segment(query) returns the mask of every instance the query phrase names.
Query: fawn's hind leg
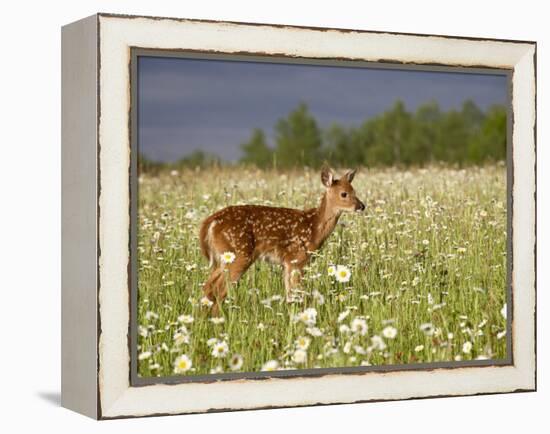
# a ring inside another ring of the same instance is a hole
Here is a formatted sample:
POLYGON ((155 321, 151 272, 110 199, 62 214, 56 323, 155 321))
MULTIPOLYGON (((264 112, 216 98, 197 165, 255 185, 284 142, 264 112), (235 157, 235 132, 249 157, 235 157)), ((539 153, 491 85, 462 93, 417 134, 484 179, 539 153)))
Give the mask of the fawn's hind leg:
POLYGON ((237 256, 232 263, 222 265, 213 270, 208 280, 205 284, 203 288, 206 297, 214 303, 212 310, 212 315, 218 315, 219 311, 219 307, 226 297, 229 289, 229 285, 236 283, 253 262, 249 256, 237 256))
POLYGON ((218 308, 226 297, 231 285, 237 283, 240 278, 252 264, 252 260, 246 256, 235 257, 235 260, 231 263, 223 265, 222 278, 218 280, 217 291, 215 295, 217 305, 214 305, 213 314, 217 314, 218 308))
POLYGON ((220 281, 223 277, 223 271, 220 266, 216 266, 212 271, 208 279, 205 283, 203 287, 203 291, 206 297, 211 301, 215 302, 215 296, 217 292, 217 287, 220 281))
POLYGON ((223 301, 224 298, 227 291, 220 290, 225 287, 225 280, 224 271, 221 265, 216 267, 218 268, 213 269, 209 278, 203 287, 203 291, 206 297, 213 303, 212 310, 212 315, 217 316, 219 312, 219 306, 223 301))
POLYGON ((211 246, 218 268, 212 274, 209 280, 205 286, 206 293, 208 298, 215 303, 212 310, 212 314, 217 315, 221 304, 226 297, 231 284, 236 283, 253 262, 253 241, 250 234, 235 229, 236 236, 229 237, 221 230, 215 226, 212 231, 211 240, 211 246), (234 254, 231 262, 224 262, 221 256, 226 252, 234 254))

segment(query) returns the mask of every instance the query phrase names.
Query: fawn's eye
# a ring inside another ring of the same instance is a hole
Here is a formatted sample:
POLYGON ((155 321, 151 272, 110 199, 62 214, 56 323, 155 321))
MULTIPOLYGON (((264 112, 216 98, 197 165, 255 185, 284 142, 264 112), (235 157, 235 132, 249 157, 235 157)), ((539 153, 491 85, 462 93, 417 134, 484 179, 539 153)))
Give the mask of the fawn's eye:
POLYGON ((340 194, 342 198, 346 198, 348 195, 348 193, 346 192, 341 192, 341 194, 340 194))

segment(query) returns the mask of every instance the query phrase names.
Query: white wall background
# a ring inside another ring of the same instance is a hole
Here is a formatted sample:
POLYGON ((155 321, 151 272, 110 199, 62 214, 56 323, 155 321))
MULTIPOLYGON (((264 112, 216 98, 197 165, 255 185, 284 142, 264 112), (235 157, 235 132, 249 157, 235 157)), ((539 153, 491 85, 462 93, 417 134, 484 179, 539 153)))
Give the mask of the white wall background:
POLYGON ((550 34, 544 2, 528 0, 511 2, 499 1, 346 1, 323 2, 275 1, 198 1, 130 0, 54 2, 20 0, 3 3, 0 30, 2 45, 0 69, 0 193, 1 197, 0 226, 0 292, 0 398, 2 402, 0 429, 5 432, 40 430, 77 433, 94 432, 263 432, 337 432, 341 430, 391 432, 453 433, 476 432, 548 432, 550 425, 547 407, 550 402, 550 382, 546 367, 550 365, 548 345, 550 329, 548 283, 549 231, 545 222, 550 219, 548 162, 549 118, 550 34), (59 407, 60 373, 60 26, 99 11, 135 14, 407 32, 534 40, 538 42, 538 338, 539 389, 537 393, 423 400, 399 402, 124 420, 97 423, 59 407))

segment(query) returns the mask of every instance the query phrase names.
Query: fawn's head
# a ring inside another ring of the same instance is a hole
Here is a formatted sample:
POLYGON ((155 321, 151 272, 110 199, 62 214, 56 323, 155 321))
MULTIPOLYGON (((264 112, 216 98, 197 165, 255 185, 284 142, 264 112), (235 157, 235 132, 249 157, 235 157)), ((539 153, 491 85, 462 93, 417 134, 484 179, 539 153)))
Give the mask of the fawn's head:
POLYGON ((364 203, 356 197, 356 192, 351 184, 356 172, 355 170, 349 171, 341 178, 336 179, 331 169, 329 168, 323 168, 321 175, 322 184, 326 187, 326 197, 328 202, 333 209, 340 211, 363 211, 365 207, 364 203))

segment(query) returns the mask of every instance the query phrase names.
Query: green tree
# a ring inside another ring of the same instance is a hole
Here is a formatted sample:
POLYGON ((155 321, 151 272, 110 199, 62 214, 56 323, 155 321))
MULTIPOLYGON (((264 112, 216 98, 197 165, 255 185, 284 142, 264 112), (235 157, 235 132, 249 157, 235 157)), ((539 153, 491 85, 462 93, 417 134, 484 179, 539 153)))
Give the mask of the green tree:
POLYGON ((443 115, 438 127, 436 141, 434 145, 434 156, 436 160, 452 163, 464 164, 466 157, 466 149, 470 138, 470 134, 468 126, 463 116, 461 111, 454 110, 450 110, 443 115))
POLYGON ((383 165, 402 164, 411 164, 411 154, 408 149, 411 133, 411 115, 406 110, 403 102, 399 100, 394 103, 391 109, 383 113, 374 119, 369 123, 371 128, 373 128, 374 144, 367 152, 367 160, 376 162, 383 165))
POLYGON ((480 163, 487 160, 503 160, 506 158, 507 126, 507 113, 505 108, 501 106, 493 106, 488 111, 485 116, 479 132, 469 142, 467 151, 468 160, 473 163, 480 163))
POLYGON ((241 160, 241 162, 255 165, 261 168, 265 168, 272 164, 273 158, 273 152, 267 144, 263 130, 257 128, 254 129, 251 137, 248 142, 241 144, 241 148, 244 154, 241 160))
POLYGON ((483 112, 472 100, 468 99, 462 105, 462 115, 465 123, 470 133, 477 133, 481 127, 484 120, 485 116, 483 112))
POLYGON ((276 144, 275 152, 277 165, 284 168, 288 168, 306 165, 316 167, 320 165, 322 161, 321 136, 320 130, 315 119, 310 113, 306 104, 302 103, 287 116, 289 117, 280 119, 275 126, 276 144))
POLYGON ((354 127, 346 128, 334 122, 325 132, 324 137, 324 159, 334 165, 350 167, 369 164, 366 160, 368 151, 374 142, 373 129, 370 122, 365 122, 358 128, 354 127))
POLYGON ((441 110, 437 102, 431 101, 418 107, 412 118, 412 125, 410 141, 412 158, 412 162, 416 164, 423 164, 434 160, 434 148, 437 142, 442 114, 441 110))

